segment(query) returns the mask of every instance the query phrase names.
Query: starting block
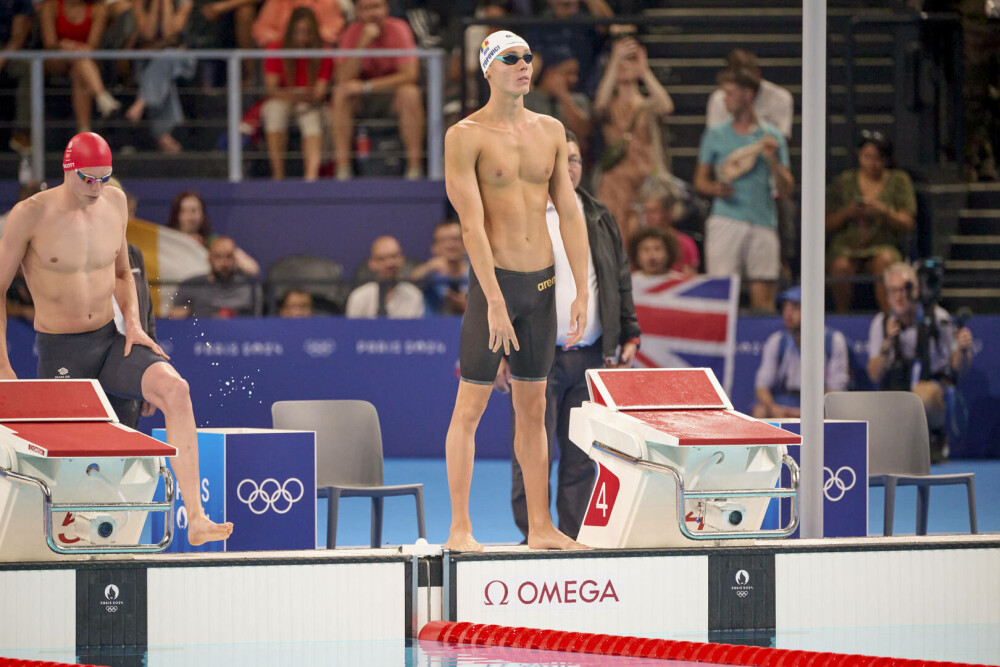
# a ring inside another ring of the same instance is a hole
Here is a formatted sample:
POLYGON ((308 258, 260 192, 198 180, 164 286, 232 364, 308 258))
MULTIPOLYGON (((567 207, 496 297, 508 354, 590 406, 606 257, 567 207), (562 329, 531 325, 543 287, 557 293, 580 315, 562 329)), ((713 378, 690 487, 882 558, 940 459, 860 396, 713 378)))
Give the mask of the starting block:
POLYGON ((613 548, 688 546, 699 540, 788 537, 798 526, 799 469, 785 447, 801 443, 801 437, 735 411, 711 370, 703 369, 653 369, 587 370, 590 400, 571 411, 569 438, 598 464, 599 472, 578 540, 592 547, 613 548), (760 530, 770 498, 791 498, 792 512, 787 526, 774 530, 760 530), (775 488, 783 465, 790 468, 790 488, 775 488))
POLYGON ((120 424, 97 380, 0 380, 0 561, 50 560, 72 554, 160 552, 167 547, 172 539, 174 482, 163 457, 175 456, 177 449, 120 424), (156 544, 138 544, 148 511, 167 513, 163 538, 156 544), (165 481, 165 502, 151 502, 160 477, 165 481))

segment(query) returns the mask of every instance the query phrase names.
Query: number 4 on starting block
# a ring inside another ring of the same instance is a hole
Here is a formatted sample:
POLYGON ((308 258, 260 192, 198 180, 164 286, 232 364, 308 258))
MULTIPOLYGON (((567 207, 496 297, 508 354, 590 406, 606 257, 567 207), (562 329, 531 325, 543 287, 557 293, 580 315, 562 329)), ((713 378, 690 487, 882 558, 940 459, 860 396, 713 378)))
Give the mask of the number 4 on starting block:
POLYGON ((607 525, 616 501, 620 486, 620 479, 603 465, 599 464, 599 474, 592 495, 590 505, 584 520, 584 524, 589 526, 602 527, 607 525))

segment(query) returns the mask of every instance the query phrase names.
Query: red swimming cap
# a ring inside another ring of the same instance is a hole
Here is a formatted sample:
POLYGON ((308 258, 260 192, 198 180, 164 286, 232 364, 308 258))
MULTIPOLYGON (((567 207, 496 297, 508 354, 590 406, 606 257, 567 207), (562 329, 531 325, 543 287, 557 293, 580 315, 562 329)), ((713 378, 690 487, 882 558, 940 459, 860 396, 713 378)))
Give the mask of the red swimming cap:
POLYGON ((112 156, 110 148, 105 140, 98 134, 91 132, 84 132, 76 135, 69 141, 64 152, 63 165, 64 171, 97 167, 112 167, 112 156))

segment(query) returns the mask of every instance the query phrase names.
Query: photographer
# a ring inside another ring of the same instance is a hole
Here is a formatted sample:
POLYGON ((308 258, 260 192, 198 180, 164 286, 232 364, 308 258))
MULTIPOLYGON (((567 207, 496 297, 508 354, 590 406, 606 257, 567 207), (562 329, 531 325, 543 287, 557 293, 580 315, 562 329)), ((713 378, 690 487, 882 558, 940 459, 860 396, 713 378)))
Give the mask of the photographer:
POLYGON ((947 461, 948 452, 945 432, 945 392, 971 364, 973 338, 970 331, 960 324, 956 326, 948 312, 937 304, 943 270, 939 261, 931 260, 922 264, 919 275, 909 264, 898 262, 890 265, 883 274, 890 312, 877 314, 870 327, 868 373, 873 383, 883 390, 912 391, 920 397, 925 407, 931 438, 931 458, 934 463, 947 461))

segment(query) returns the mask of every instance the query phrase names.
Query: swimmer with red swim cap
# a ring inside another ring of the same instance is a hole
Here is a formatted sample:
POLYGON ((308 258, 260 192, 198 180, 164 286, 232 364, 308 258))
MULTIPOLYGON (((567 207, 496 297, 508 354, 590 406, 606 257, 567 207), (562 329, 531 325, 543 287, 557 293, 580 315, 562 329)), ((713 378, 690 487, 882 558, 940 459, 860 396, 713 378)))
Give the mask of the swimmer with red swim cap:
MULTIPOLYGON (((196 427, 187 383, 168 362, 162 350, 142 329, 139 318, 136 287, 129 264, 126 239, 127 209, 124 192, 106 185, 112 174, 112 153, 106 141, 97 134, 90 132, 75 135, 64 150, 64 183, 17 204, 8 215, 0 241, 0 289, 7 290, 20 264, 34 302, 39 361, 38 378, 97 378, 107 394, 150 402, 164 413, 168 442, 179 449, 171 463, 188 513, 188 539, 192 546, 229 537, 233 524, 216 524, 209 520, 201 507, 196 427), (126 335, 119 334, 115 326, 112 297, 125 317, 126 335)), ((0 379, 16 379, 6 348, 6 312, 0 314, 0 379)))

